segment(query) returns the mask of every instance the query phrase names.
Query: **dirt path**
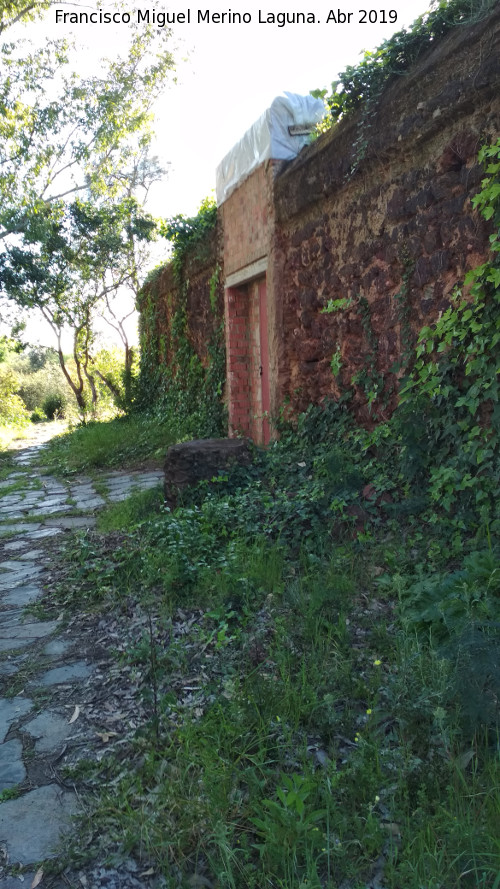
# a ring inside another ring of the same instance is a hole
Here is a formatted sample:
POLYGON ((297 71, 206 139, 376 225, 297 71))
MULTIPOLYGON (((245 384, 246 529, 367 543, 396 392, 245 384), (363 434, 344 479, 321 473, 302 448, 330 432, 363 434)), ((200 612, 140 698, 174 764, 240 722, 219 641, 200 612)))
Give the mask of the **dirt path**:
MULTIPOLYGON (((91 710, 94 689, 102 683, 109 657, 107 650, 100 650, 94 627, 76 618, 68 624, 59 617, 36 614, 36 605, 44 593, 44 585, 58 574, 57 541, 75 531, 93 528, 97 511, 107 503, 125 499, 133 490, 155 487, 162 480, 160 471, 117 471, 100 473, 98 493, 92 478, 81 476, 64 482, 43 473, 36 464, 40 450, 54 431, 54 423, 33 427, 36 433, 28 442, 20 442, 13 472, 0 485, 0 889, 18 889, 40 883, 40 863, 53 856, 80 805, 75 789, 64 778, 63 767, 73 762, 75 750, 92 752, 102 741, 86 711, 91 710)), ((92 885, 119 889, 126 885, 116 871, 101 871, 92 885)), ((129 874, 127 888, 143 885, 129 874)), ((91 888, 91 884, 85 881, 74 884, 91 888)), ((54 885, 74 885, 64 880, 54 885)))

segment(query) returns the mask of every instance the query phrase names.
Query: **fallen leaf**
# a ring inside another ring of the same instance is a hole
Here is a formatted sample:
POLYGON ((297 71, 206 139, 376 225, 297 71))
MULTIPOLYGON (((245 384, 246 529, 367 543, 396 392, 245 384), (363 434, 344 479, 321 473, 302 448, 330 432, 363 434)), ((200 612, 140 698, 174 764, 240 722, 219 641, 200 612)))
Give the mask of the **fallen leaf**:
POLYGON ((72 724, 73 723, 78 719, 80 712, 80 707, 77 705, 75 705, 75 708, 73 713, 68 723, 68 724, 72 724))
POLYGON ((108 732, 96 732, 97 736, 101 739, 103 743, 108 743, 111 737, 117 737, 117 733, 115 732, 110 731, 108 732))
POLYGON ((144 877, 153 875, 155 872, 154 868, 152 867, 149 868, 149 869, 143 872, 138 876, 143 877, 144 877))
POLYGON ((39 868, 36 873, 32 882, 31 885, 30 889, 36 889, 37 886, 42 882, 43 876, 44 873, 43 868, 39 868))

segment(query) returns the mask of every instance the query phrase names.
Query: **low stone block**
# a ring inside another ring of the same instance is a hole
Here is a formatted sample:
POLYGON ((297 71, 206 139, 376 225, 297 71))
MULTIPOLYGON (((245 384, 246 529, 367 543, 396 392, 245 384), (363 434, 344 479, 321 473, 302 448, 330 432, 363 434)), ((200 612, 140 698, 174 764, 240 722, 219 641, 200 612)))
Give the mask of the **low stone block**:
POLYGON ((252 451, 250 442, 245 439, 200 439, 171 446, 167 451, 164 469, 164 491, 167 505, 173 508, 177 505, 179 496, 185 488, 205 480, 209 480, 227 471, 236 464, 247 465, 252 461, 252 451))

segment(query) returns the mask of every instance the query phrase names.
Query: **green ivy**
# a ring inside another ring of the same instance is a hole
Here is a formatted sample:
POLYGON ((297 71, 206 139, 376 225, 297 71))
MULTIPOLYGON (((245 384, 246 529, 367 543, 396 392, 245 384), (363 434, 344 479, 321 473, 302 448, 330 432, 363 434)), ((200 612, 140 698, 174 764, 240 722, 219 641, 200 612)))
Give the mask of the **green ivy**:
POLYGON ((403 29, 395 33, 374 50, 365 52, 361 62, 356 66, 348 66, 332 84, 331 95, 325 90, 317 90, 312 94, 324 98, 330 111, 330 125, 346 114, 351 112, 375 98, 379 98, 383 88, 392 77, 402 75, 433 45, 440 40, 454 27, 478 20, 494 7, 495 0, 433 0, 430 11, 424 13, 416 19, 409 29, 403 29))
POLYGON ((463 511, 464 517, 480 513, 487 522, 497 517, 496 506, 500 493, 500 383, 500 138, 494 145, 481 149, 481 162, 488 162, 480 193, 473 200, 474 206, 495 226, 490 238, 491 259, 466 276, 465 285, 471 288, 468 294, 458 287, 453 295, 452 303, 432 327, 426 326, 421 330, 417 344, 415 365, 400 393, 401 406, 400 413, 413 427, 418 421, 422 463, 427 463, 430 496, 433 503, 449 512, 463 511))
MULTIPOLYGON (((141 353, 140 396, 139 400, 142 406, 171 417, 173 423, 183 419, 182 434, 190 437, 223 434, 225 429, 225 412, 222 402, 222 396, 225 377, 225 359, 223 318, 219 320, 208 346, 208 363, 205 367, 191 344, 188 334, 187 299, 189 284, 186 268, 189 259, 211 259, 212 236, 217 222, 217 212, 214 200, 205 199, 196 217, 188 218, 178 215, 162 223, 159 232, 173 244, 171 260, 176 291, 175 301, 171 300, 173 310, 167 335, 158 336, 156 327, 160 277, 162 268, 154 270, 143 290, 140 306, 141 353)), ((209 297, 211 309, 216 319, 218 310, 217 296, 220 274, 220 269, 217 263, 209 281, 209 297)))
POLYGON ((361 62, 355 66, 348 66, 331 85, 331 93, 326 89, 312 91, 312 95, 323 99, 330 111, 318 128, 319 132, 328 130, 341 118, 357 110, 362 110, 355 140, 353 144, 354 160, 347 177, 354 175, 365 155, 369 144, 370 130, 384 89, 392 78, 404 75, 417 61, 426 52, 446 35, 453 27, 479 21, 494 7, 496 0, 431 0, 430 9, 417 18, 410 28, 396 32, 375 50, 364 52, 361 62))

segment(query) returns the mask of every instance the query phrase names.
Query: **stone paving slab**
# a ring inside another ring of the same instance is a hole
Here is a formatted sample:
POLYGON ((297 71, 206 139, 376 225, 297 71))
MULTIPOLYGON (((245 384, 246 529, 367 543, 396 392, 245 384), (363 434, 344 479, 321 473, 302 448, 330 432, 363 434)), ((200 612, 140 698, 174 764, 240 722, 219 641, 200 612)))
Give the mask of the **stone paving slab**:
POLYGON ((64 790, 53 784, 40 787, 16 799, 7 801, 0 805, 0 842, 7 845, 10 865, 18 864, 24 866, 32 865, 53 856, 71 816, 77 812, 77 802, 74 794, 64 790))
POLYGON ((3 545, 4 550, 10 551, 19 551, 28 547, 28 542, 24 540, 15 540, 7 542, 3 545))
MULTIPOLYGON (((42 541, 64 532, 95 527, 96 513, 108 502, 123 500, 133 492, 160 484, 164 475, 159 471, 108 472, 98 474, 107 491, 106 498, 97 492, 92 478, 84 475, 66 482, 39 473, 36 468, 37 456, 44 444, 26 448, 21 445, 14 459, 19 468, 0 484, 0 552, 3 560, 0 564, 0 653, 22 650, 0 661, 0 677, 14 675, 30 663, 33 678, 26 687, 47 697, 51 688, 64 696, 66 691, 92 675, 95 665, 84 661, 79 651, 80 660, 64 663, 75 644, 56 634, 61 625, 58 621, 36 621, 32 616, 24 621, 22 609, 42 595, 42 571, 50 565, 50 556, 42 547, 42 541), (40 647, 33 647, 41 641, 44 661, 33 670, 40 647), (20 477, 25 484, 21 490, 7 490, 20 477), (27 516, 40 518, 36 523, 21 521, 27 516), (89 515, 73 515, 74 511, 88 511, 89 515)), ((78 809, 75 795, 52 784, 41 786, 0 803, 0 850, 7 849, 7 868, 17 865, 29 868, 52 856, 64 830, 70 826, 70 817, 78 809)), ((0 697, 0 790, 15 787, 33 774, 23 759, 23 753, 32 738, 37 756, 56 754, 74 731, 69 719, 47 706, 37 713, 31 700, 22 694, 12 699, 0 697)), ((0 889, 17 889, 24 884, 19 875, 5 875, 0 881, 0 889)), ((26 888, 31 885, 36 867, 33 872, 24 874, 26 888)))
POLYGON ((74 508, 69 504, 65 504, 63 503, 58 505, 48 506, 45 504, 31 511, 30 515, 37 517, 48 515, 54 515, 58 513, 68 512, 74 508))
POLYGON ((20 501, 24 499, 23 495, 19 492, 8 495, 3 495, 1 498, 1 503, 2 507, 7 506, 12 504, 16 504, 20 501))
POLYGON ((97 496, 91 497, 80 498, 80 496, 76 497, 76 502, 75 509, 88 511, 86 510, 92 511, 96 509, 101 508, 105 505, 106 501, 101 497, 96 495, 97 496))
POLYGON ((30 889, 35 876, 35 872, 29 873, 25 872, 17 876, 9 876, 3 877, 0 881, 1 889, 30 889))
POLYGON ((81 661, 59 667, 52 668, 36 679, 37 684, 48 686, 80 680, 88 678, 93 671, 92 667, 81 661))
POLYGON ((9 676, 13 675, 18 672, 20 668, 20 664, 17 658, 16 659, 3 662, 0 662, 0 676, 9 676))
POLYGON ((24 534, 27 532, 40 530, 41 526, 41 523, 7 523, 0 525, 0 535, 5 534, 13 535, 24 534))
POLYGON ((24 724, 22 731, 28 734, 35 739, 35 749, 37 753, 53 752, 58 749, 61 745, 72 733, 72 726, 68 724, 68 720, 56 714, 45 711, 41 713, 32 720, 24 724))
POLYGON ((28 584, 14 587, 10 592, 3 594, 0 598, 0 606, 12 606, 15 608, 24 608, 33 602, 42 595, 42 588, 37 584, 28 584))
POLYGON ((13 722, 30 712, 33 706, 33 702, 29 699, 21 696, 17 696, 11 699, 4 699, 0 698, 0 740, 4 740, 13 722))
POLYGON ((44 550, 39 549, 35 549, 27 552, 19 556, 19 559, 23 561, 41 559, 44 555, 44 550))
POLYGON ((81 529, 89 529, 95 527, 97 520, 94 516, 79 516, 77 517, 65 517, 50 519, 45 522, 47 528, 64 530, 81 529))
POLYGON ((56 527, 49 527, 40 528, 39 530, 35 530, 25 535, 28 540, 38 540, 54 536, 60 533, 60 529, 56 527))
MULTIPOLYGON (((3 621, 0 624, 0 652, 23 648, 35 641, 54 632, 57 626, 57 622, 53 621, 19 624, 17 627, 12 625, 5 628, 3 621)), ((4 615, 0 613, 0 621, 4 615)))
POLYGON ((22 743, 17 739, 13 739, 0 745, 0 792, 7 789, 10 789, 23 782, 27 774, 22 758, 22 743))
POLYGON ((36 577, 40 574, 43 569, 42 566, 19 563, 17 571, 11 571, 7 574, 0 574, 0 593, 11 591, 14 587, 22 585, 27 582, 34 581, 36 577))
POLYGON ((51 656, 60 657, 66 653, 72 646, 72 643, 63 640, 58 638, 55 638, 45 645, 43 649, 44 654, 51 656))
POLYGON ((8 560, 0 562, 0 571, 12 571, 19 572, 20 568, 22 571, 22 566, 20 565, 18 560, 8 560))

